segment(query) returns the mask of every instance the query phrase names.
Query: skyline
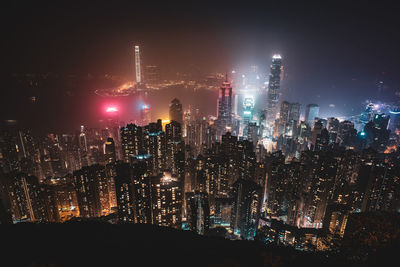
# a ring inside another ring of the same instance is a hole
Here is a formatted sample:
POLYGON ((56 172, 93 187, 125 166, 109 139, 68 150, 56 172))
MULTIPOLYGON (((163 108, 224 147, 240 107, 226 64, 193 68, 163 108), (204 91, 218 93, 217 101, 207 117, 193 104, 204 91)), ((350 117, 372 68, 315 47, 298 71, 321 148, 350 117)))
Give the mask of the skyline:
MULTIPOLYGON (((140 59, 143 53, 138 54, 139 46, 134 44, 131 49, 138 52, 133 54, 131 60, 133 62, 129 77, 115 76, 116 77, 105 75, 101 75, 95 76, 88 74, 90 76, 80 75, 71 75, 51 73, 45 74, 23 74, 13 75, 13 79, 21 83, 18 79, 27 79, 28 86, 39 94, 46 94, 48 89, 42 89, 40 85, 31 85, 39 83, 38 80, 47 78, 56 79, 54 85, 63 85, 66 89, 53 91, 52 93, 61 96, 64 92, 70 96, 75 97, 74 89, 77 93, 82 92, 86 96, 81 100, 92 102, 91 106, 91 111, 87 110, 88 105, 84 104, 81 114, 90 113, 96 113, 97 119, 81 119, 80 124, 95 126, 100 122, 108 117, 101 114, 105 112, 106 115, 111 113, 105 109, 110 106, 118 108, 112 112, 121 115, 120 119, 127 122, 137 120, 138 118, 138 113, 143 105, 147 105, 152 101, 154 97, 159 95, 163 91, 164 96, 159 98, 158 102, 153 102, 154 112, 150 120, 155 121, 158 119, 168 120, 168 115, 166 115, 168 101, 178 95, 184 94, 186 98, 191 93, 182 88, 166 87, 158 92, 154 90, 153 97, 148 97, 146 92, 144 96, 132 97, 119 96, 105 97, 103 95, 99 98, 102 104, 97 103, 93 105, 93 92, 96 88, 91 85, 89 80, 89 86, 76 85, 71 87, 66 86, 62 83, 64 79, 71 79, 71 83, 76 78, 85 80, 94 78, 104 89, 110 90, 113 88, 120 90, 125 90, 137 85, 133 82, 139 78, 142 79, 154 79, 161 81, 160 71, 157 66, 152 65, 148 65, 148 61, 143 63, 140 59), (103 78, 114 80, 114 87, 104 88, 104 84, 101 85, 103 78), (147 77, 147 73, 143 74, 141 69, 151 67, 153 71, 158 71, 151 77, 147 77), (136 71, 139 65, 139 72, 136 71), (136 107, 133 109, 128 106, 136 107)), ((300 114, 303 119, 306 110, 306 106, 310 104, 318 104, 320 108, 320 118, 337 117, 343 121, 350 117, 360 115, 364 110, 367 103, 372 102, 382 106, 388 103, 395 106, 399 103, 396 98, 392 99, 386 103, 379 98, 375 101, 366 99, 357 103, 351 98, 345 98, 351 103, 348 108, 352 111, 346 110, 347 103, 342 101, 335 105, 331 99, 325 101, 319 94, 314 103, 308 98, 302 102, 301 97, 295 96, 299 93, 288 88, 288 78, 286 60, 285 56, 274 54, 269 59, 283 61, 283 64, 279 63, 281 67, 281 83, 279 91, 279 97, 278 106, 283 101, 297 102, 300 103, 300 114)), ((234 69, 225 73, 209 73, 209 75, 196 75, 188 73, 183 73, 182 79, 186 80, 185 89, 192 81, 196 84, 193 89, 196 93, 196 87, 200 86, 200 94, 205 96, 203 91, 208 91, 208 97, 212 95, 213 101, 205 100, 206 105, 204 106, 196 102, 199 100, 195 97, 188 101, 183 101, 183 105, 184 109, 193 108, 200 108, 200 112, 207 116, 217 116, 216 103, 209 105, 215 100, 215 94, 218 94, 218 80, 212 87, 208 89, 204 87, 210 77, 219 80, 220 82, 224 79, 223 76, 229 77, 230 81, 236 80, 233 84, 233 91, 235 94, 253 94, 251 87, 248 89, 241 85, 242 81, 238 82, 241 75, 246 80, 251 79, 252 72, 257 73, 257 77, 261 82, 265 81, 265 86, 268 86, 268 75, 270 75, 270 70, 265 71, 258 66, 251 66, 240 73, 240 68, 234 69), (250 89, 249 93, 245 91, 250 89)), ((46 102, 42 103, 37 101, 39 98, 36 96, 30 96, 31 102, 45 110, 47 109, 46 102), (35 98, 33 101, 31 98, 35 98)), ((6 98, 3 108, 5 111, 8 105, 15 107, 13 102, 6 98)), ((377 85, 376 90, 381 90, 385 88, 386 84, 381 80, 377 85)), ((12 115, 5 118, 2 112, 3 117, 3 121, 18 119, 12 115)), ((57 115, 58 101, 54 101, 50 99, 55 105, 55 111, 57 115)), ((61 131, 56 127, 50 126, 50 131, 61 131)), ((180 76, 176 76, 177 84, 181 83, 180 76)), ((330 90, 336 95, 338 95, 334 89, 330 90)), ((23 122, 19 127, 26 127, 23 122)), ((63 118, 66 118, 67 114, 64 113, 63 118)), ((16 95, 17 101, 20 96, 16 95)), ((76 129, 78 124, 74 123, 76 129)), ((27 118, 22 117, 22 121, 27 118)), ((174 79, 168 82, 170 84, 174 79)), ((68 131, 73 130, 70 127, 68 131)), ((398 94, 395 95, 399 99, 398 94)), ((35 95, 35 92, 30 93, 35 95)))
POLYGON ((204 1, 140 2, 52 3, 9 3, 0 17, 3 38, 0 101, 0 234, 8 245, 0 265, 9 259, 16 265, 135 265, 144 260, 146 266, 160 265, 189 266, 376 266, 384 266, 395 258, 400 242, 400 42, 398 14, 394 1, 251 1, 204 1), (23 240, 36 244, 15 249, 23 240))

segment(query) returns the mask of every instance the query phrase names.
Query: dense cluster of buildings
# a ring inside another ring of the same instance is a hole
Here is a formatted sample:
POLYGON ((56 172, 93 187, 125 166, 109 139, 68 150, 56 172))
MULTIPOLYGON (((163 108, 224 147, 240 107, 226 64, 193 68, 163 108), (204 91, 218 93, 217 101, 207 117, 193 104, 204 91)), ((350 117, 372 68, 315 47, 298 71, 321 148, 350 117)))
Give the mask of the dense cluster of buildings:
MULTIPOLYGON (((315 104, 307 104, 305 118, 301 120, 301 104, 279 100, 282 64, 280 55, 274 55, 268 85, 258 84, 266 87, 265 102, 259 112, 253 97, 241 93, 233 94, 231 83, 226 78, 220 89, 216 119, 203 116, 196 110, 184 111, 179 99, 173 99, 169 107, 170 121, 165 124, 160 120, 151 123, 145 107, 140 125, 134 124, 120 125, 111 118, 102 129, 88 129, 82 126, 75 134, 51 134, 36 138, 28 130, 10 129, 0 134, 0 218, 2 223, 33 222, 61 222, 75 218, 106 218, 119 223, 144 223, 190 230, 200 234, 206 234, 213 229, 226 229, 226 238, 260 239, 266 242, 285 243, 302 249, 308 245, 325 249, 330 241, 326 237, 344 236, 348 216, 353 213, 372 211, 400 212, 400 156, 397 150, 399 139, 388 128, 390 115, 378 113, 369 118, 360 132, 356 130, 352 121, 340 121, 336 118, 318 118, 319 107, 315 104), (244 103, 239 109, 239 100, 244 103)), ((243 79, 244 85, 255 86, 257 78, 253 82, 243 79)))
POLYGON ((377 104, 368 102, 364 111, 359 115, 349 117, 345 119, 332 117, 322 119, 319 115, 319 105, 311 103, 305 106, 305 115, 302 115, 302 107, 300 103, 286 101, 279 98, 281 94, 281 84, 284 78, 282 60, 281 55, 273 55, 269 76, 263 75, 256 66, 252 66, 251 71, 243 74, 233 70, 230 83, 227 78, 220 88, 216 120, 212 120, 214 124, 211 130, 216 131, 216 139, 220 142, 220 136, 228 131, 239 138, 252 141, 255 147, 262 146, 270 152, 281 150, 288 160, 295 158, 299 159, 302 151, 307 150, 321 150, 334 146, 339 146, 360 151, 370 146, 379 152, 385 152, 388 148, 393 150, 399 143, 400 123, 400 110, 397 106, 381 103, 377 104))

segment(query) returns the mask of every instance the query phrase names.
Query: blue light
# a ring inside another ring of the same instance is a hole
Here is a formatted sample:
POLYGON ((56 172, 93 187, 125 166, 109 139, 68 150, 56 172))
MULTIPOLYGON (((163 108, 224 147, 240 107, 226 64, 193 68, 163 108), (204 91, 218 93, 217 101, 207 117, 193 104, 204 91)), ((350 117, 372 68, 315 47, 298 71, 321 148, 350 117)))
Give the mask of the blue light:
POLYGON ((365 136, 366 134, 363 130, 361 133, 360 131, 360 136, 365 136))
POLYGON ((134 156, 138 159, 148 159, 152 156, 149 154, 141 154, 134 156))
POLYGON ((158 131, 160 132, 152 133, 148 133, 149 136, 157 136, 163 133, 162 131, 158 131))

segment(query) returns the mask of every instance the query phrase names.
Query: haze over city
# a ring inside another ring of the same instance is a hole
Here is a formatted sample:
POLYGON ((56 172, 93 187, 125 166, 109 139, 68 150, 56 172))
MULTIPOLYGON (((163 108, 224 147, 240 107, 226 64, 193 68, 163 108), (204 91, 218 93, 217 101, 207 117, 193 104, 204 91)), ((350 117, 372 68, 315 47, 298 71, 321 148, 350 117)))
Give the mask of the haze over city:
MULTIPOLYGON (((4 31, 9 36, 5 40, 3 73, 48 73, 86 75, 103 75, 107 74, 123 76, 126 80, 132 79, 134 73, 132 44, 141 44, 144 64, 159 66, 163 77, 175 80, 177 72, 203 76, 235 70, 247 71, 253 65, 258 66, 262 73, 268 74, 269 58, 275 53, 281 53, 284 59, 285 77, 281 92, 284 99, 302 103, 315 102, 321 105, 321 116, 348 116, 361 113, 365 100, 382 101, 397 99, 396 93, 400 87, 397 77, 399 73, 397 48, 399 44, 394 11, 389 5, 372 4, 367 5, 360 1, 345 4, 345 8, 339 4, 333 3, 325 5, 318 3, 295 4, 284 1, 273 5, 257 2, 244 5, 224 3, 214 3, 210 9, 207 4, 177 5, 161 4, 155 9, 149 4, 79 4, 60 8, 55 4, 29 5, 23 8, 11 6, 2 18, 4 31), (378 81, 384 81, 383 91, 378 90, 378 81), (18 18, 18 23, 4 23, 18 18)), ((20 117, 10 94, 3 90, 2 105, 2 120, 20 117)), ((88 109, 83 105, 79 108, 89 112, 91 121, 97 116, 95 109, 88 109)), ((85 91, 94 90, 97 85, 88 84, 74 90, 85 91)), ((217 103, 209 102, 204 108, 206 112, 214 111, 217 103)), ((66 113, 55 107, 56 113, 68 120, 66 113)), ((160 108, 160 113, 166 113, 166 100, 160 108)), ((172 92, 164 97, 170 101, 174 96, 172 92)), ((57 86, 51 91, 61 91, 63 86, 57 86)), ((185 101, 184 105, 194 104, 192 101, 185 101)), ((51 103, 40 103, 46 107, 51 103)))

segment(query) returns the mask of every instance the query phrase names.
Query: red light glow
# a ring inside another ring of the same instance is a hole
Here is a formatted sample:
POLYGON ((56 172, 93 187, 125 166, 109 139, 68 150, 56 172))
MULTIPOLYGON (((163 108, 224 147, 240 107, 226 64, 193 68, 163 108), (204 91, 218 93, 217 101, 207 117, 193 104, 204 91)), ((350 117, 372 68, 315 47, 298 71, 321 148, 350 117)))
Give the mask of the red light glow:
POLYGON ((106 110, 107 113, 113 113, 118 111, 119 110, 115 107, 107 107, 106 110))

